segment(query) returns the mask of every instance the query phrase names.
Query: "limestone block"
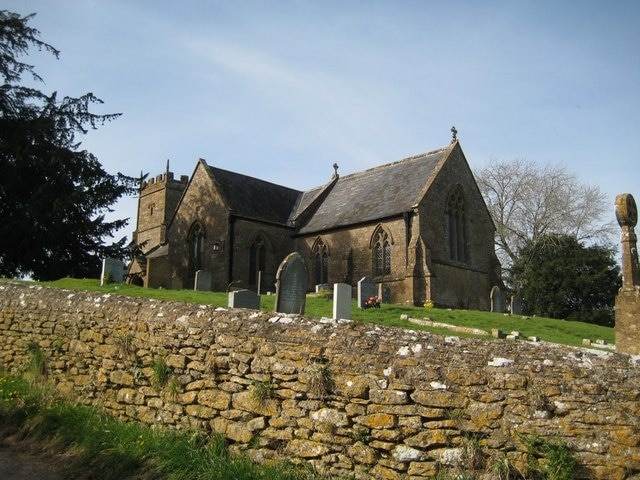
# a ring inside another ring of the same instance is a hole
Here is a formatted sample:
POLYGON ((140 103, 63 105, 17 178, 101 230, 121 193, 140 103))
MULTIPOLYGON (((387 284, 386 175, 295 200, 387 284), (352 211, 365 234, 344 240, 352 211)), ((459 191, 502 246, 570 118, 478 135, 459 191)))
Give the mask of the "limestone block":
POLYGON ((219 410, 224 410, 228 409, 231 402, 231 395, 226 392, 218 390, 201 390, 198 394, 197 398, 199 404, 213 408, 219 410))
POLYGON ((373 389, 375 390, 370 390, 369 395, 370 400, 374 403, 380 404, 393 405, 404 404, 408 403, 408 396, 407 392, 398 390, 387 390, 373 389))
POLYGON ((461 395, 453 392, 438 390, 417 390, 411 395, 411 399, 417 403, 422 405, 434 407, 453 408, 465 408, 468 403, 468 399, 461 395))
POLYGON ((345 426, 349 424, 348 419, 346 413, 340 411, 336 409, 324 408, 317 411, 311 413, 311 418, 315 421, 319 423, 327 423, 336 426, 345 426))
POLYGON ((347 451, 350 458, 359 464, 372 465, 376 463, 377 459, 376 451, 372 448, 368 446, 361 442, 357 442, 349 447, 347 451))
POLYGON ((317 458, 328 453, 330 450, 328 446, 324 444, 309 440, 295 439, 289 442, 285 450, 286 453, 295 457, 308 459, 311 458, 317 458))
POLYGON ((186 413, 191 416, 198 418, 209 419, 213 418, 217 415, 217 411, 209 407, 201 405, 187 405, 185 409, 186 413))
POLYGON ((357 423, 372 429, 391 428, 395 426, 397 421, 396 416, 388 414, 382 413, 376 413, 355 418, 354 421, 357 423))
POLYGON ((185 369, 184 368, 186 364, 186 357, 182 355, 172 354, 166 356, 166 363, 169 367, 181 369, 185 369))
POLYGON ((116 370, 111 373, 109 379, 111 383, 119 385, 134 386, 134 379, 132 375, 122 370, 116 370))

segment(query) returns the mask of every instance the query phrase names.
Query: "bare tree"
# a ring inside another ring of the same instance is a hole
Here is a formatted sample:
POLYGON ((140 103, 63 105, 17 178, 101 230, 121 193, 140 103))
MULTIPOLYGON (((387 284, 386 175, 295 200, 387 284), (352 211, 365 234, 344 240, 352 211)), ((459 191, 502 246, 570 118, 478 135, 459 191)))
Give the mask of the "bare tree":
POLYGON ((478 184, 496 227, 496 240, 497 254, 504 268, 510 268, 522 248, 530 241, 545 238, 553 238, 557 235, 570 235, 580 241, 591 241, 608 244, 613 230, 613 222, 604 222, 605 215, 608 211, 605 193, 597 186, 582 183, 575 175, 562 166, 547 164, 541 167, 530 161, 522 158, 509 161, 491 160, 487 166, 475 172, 478 184))

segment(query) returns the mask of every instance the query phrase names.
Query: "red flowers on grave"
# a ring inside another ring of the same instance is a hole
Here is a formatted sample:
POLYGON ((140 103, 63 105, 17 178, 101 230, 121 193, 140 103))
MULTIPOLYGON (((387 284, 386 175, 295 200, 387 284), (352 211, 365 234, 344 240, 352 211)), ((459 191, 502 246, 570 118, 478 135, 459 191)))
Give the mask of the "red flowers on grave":
POLYGON ((370 308, 380 308, 381 302, 380 298, 377 296, 370 296, 365 302, 364 307, 365 309, 370 308))

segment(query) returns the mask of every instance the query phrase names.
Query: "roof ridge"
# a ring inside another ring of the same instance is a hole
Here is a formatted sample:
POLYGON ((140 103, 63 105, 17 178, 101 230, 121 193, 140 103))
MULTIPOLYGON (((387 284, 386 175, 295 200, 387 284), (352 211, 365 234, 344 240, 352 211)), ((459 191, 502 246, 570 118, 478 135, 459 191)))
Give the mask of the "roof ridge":
POLYGON ((347 179, 347 178, 377 170, 387 167, 395 165, 408 161, 440 153, 450 148, 450 145, 445 147, 440 148, 427 152, 407 157, 391 162, 385 164, 379 165, 345 175, 339 177, 342 179, 347 179))
POLYGON ((289 190, 299 193, 303 193, 305 192, 291 187, 276 183, 253 176, 242 173, 213 166, 214 165, 206 165, 212 171, 217 170, 229 174, 237 176, 242 177, 265 184, 272 185, 272 186, 289 190))

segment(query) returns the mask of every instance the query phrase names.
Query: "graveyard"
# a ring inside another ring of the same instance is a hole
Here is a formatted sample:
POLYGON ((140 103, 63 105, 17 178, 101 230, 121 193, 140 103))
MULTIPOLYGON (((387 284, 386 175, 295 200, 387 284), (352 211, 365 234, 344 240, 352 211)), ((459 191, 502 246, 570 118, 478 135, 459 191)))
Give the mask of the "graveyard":
MULTIPOLYGON (((475 328, 490 331, 496 327, 506 332, 519 331, 524 336, 536 336, 546 342, 582 347, 584 339, 603 340, 610 344, 614 343, 614 329, 592 324, 539 317, 530 317, 483 311, 430 308, 389 304, 382 304, 381 309, 357 309, 357 298, 352 298, 351 319, 358 322, 368 322, 381 325, 426 331, 441 335, 453 335, 468 336, 463 333, 454 333, 447 329, 417 325, 401 318, 404 314, 411 318, 422 319, 426 317, 432 320, 463 327, 475 328)), ((100 280, 66 278, 51 282, 43 282, 39 284, 59 288, 100 292, 108 294, 208 305, 228 309, 229 294, 225 292, 211 292, 192 290, 177 290, 151 289, 123 283, 108 283, 100 286, 100 280)), ((311 293, 306 296, 305 316, 316 318, 332 318, 333 300, 326 295, 311 293)), ((261 295, 260 300, 260 309, 269 312, 275 312, 275 295, 261 295)))

